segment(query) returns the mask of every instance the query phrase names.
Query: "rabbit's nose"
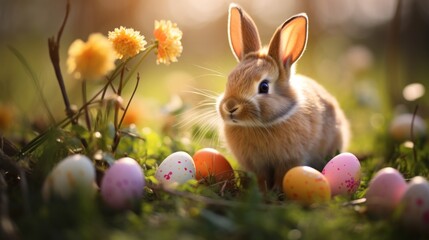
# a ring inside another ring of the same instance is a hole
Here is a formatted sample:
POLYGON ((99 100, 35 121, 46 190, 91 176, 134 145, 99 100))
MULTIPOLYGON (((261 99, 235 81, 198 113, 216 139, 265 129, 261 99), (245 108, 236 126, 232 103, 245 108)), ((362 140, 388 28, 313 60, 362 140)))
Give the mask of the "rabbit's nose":
POLYGON ((239 105, 237 101, 233 99, 229 99, 231 100, 226 101, 223 106, 224 111, 229 113, 231 114, 238 111, 236 110, 239 110, 239 105))
POLYGON ((231 114, 238 110, 238 107, 236 107, 234 108, 229 110, 229 114, 230 112, 231 114))

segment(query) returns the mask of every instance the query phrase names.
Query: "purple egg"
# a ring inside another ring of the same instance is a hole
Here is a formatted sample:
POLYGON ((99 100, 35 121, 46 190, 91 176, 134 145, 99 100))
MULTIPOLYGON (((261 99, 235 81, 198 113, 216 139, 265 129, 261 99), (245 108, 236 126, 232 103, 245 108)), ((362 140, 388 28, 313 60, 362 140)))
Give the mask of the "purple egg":
POLYGON ((145 183, 143 172, 139 164, 134 159, 127 157, 118 160, 106 171, 101 183, 101 196, 105 203, 109 206, 116 209, 123 209, 131 207, 133 202, 141 198, 143 194, 143 190, 145 183))

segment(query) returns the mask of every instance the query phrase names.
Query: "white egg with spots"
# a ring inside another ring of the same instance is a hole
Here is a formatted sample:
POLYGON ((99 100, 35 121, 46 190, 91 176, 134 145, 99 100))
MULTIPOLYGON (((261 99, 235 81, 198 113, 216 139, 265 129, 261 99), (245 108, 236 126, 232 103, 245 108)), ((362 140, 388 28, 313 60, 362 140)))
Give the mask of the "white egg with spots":
POLYGON ((169 187, 173 187, 177 185, 182 184, 192 179, 195 179, 195 164, 192 158, 189 154, 185 152, 180 151, 171 154, 160 164, 155 174, 155 178, 163 185, 169 187))
POLYGON ((139 164, 133 159, 128 157, 124 157, 116 161, 105 173, 102 180, 100 189, 102 198, 105 203, 112 208, 119 209, 123 209, 132 207, 133 203, 141 198, 143 194, 143 190, 145 183, 144 174, 139 164))
POLYGON ((79 154, 75 154, 64 159, 56 166, 54 168, 45 180, 42 191, 42 194, 45 200, 48 200, 53 194, 65 199, 69 197, 73 193, 80 191, 84 192, 92 196, 95 192, 95 169, 91 160, 87 157, 83 155, 79 154))
POLYGON ((429 184, 426 179, 420 176, 416 176, 409 183, 402 198, 401 203, 401 221, 408 227, 415 230, 423 232, 429 233, 429 184))
POLYGON ((322 173, 326 178, 330 184, 332 196, 339 195, 349 195, 354 193, 358 188, 360 184, 360 174, 361 166, 359 161, 356 156, 351 153, 346 152, 338 155, 331 159, 326 165, 322 171, 322 173))

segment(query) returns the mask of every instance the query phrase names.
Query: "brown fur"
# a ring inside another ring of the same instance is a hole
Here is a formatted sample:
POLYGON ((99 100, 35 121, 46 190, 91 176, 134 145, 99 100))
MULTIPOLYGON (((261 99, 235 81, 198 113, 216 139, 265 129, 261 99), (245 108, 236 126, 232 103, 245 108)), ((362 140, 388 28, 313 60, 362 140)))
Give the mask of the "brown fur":
MULTIPOLYGON (((311 79, 293 73, 293 63, 298 60, 305 47, 307 36, 307 29, 302 24, 307 20, 305 15, 298 15, 282 24, 274 35, 268 49, 259 49, 259 39, 253 44, 249 38, 239 32, 229 32, 231 47, 240 63, 229 75, 225 93, 218 100, 218 110, 223 120, 223 134, 229 148, 244 169, 254 172, 258 178, 261 188, 266 189, 275 186, 281 188, 284 174, 291 168, 298 165, 309 164, 315 166, 323 166, 323 160, 334 155, 336 151, 342 151, 347 145, 349 137, 348 123, 335 98, 328 93, 324 88, 311 79), (266 94, 258 94, 258 85, 264 78, 270 82, 270 92, 266 94), (282 41, 291 42, 298 45, 294 48, 289 45, 285 53, 281 52, 282 41), (287 29, 290 24, 298 25, 287 29), (292 40, 288 39, 290 33, 292 40), (294 42, 293 36, 298 40, 294 42), (287 37, 281 38, 282 34, 287 37)), ((254 28, 243 32, 258 32, 251 19, 242 9, 235 5, 230 6, 230 29, 239 29, 234 24, 241 27, 254 28), (242 22, 236 24, 237 19, 242 22)))

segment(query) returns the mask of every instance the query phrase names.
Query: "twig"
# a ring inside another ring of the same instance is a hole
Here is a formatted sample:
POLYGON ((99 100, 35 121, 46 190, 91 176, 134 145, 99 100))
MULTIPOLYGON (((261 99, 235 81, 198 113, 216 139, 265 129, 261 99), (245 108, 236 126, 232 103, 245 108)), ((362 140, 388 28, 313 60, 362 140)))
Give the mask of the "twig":
POLYGON ((139 85, 140 80, 140 76, 138 72, 137 74, 137 79, 136 84, 133 91, 129 101, 128 101, 127 105, 124 110, 124 112, 120 120, 119 124, 119 128, 120 128, 122 124, 126 114, 128 110, 132 100, 134 97, 139 85))
POLYGON ((242 206, 245 204, 239 202, 220 199, 216 199, 210 198, 204 196, 193 194, 188 192, 180 191, 175 190, 171 188, 165 187, 161 185, 153 185, 148 184, 148 187, 155 190, 159 190, 167 193, 173 195, 186 198, 194 201, 203 203, 207 205, 219 206, 224 207, 231 207, 233 208, 242 206))
POLYGON ((86 124, 89 132, 90 130, 91 132, 91 124, 88 107, 87 96, 87 82, 88 81, 84 80, 82 82, 82 92, 83 106, 84 106, 83 108, 85 119, 86 124))
MULTIPOLYGON (((114 122, 115 133, 112 146, 112 152, 114 153, 116 150, 120 140, 121 136, 119 132, 120 127, 118 118, 119 114, 120 105, 121 103, 119 101, 115 101, 115 105, 114 122)), ((116 100, 120 100, 119 99, 121 96, 123 85, 123 81, 125 70, 125 65, 126 67, 125 63, 122 67, 120 74, 119 84, 117 92, 117 96, 116 100)))
POLYGON ((77 120, 73 118, 74 112, 70 104, 70 103, 65 86, 63 77, 61 72, 60 63, 59 50, 60 44, 60 40, 68 18, 70 10, 70 2, 71 1, 67 0, 65 17, 59 30, 56 39, 53 37, 49 38, 48 41, 49 53, 52 64, 54 68, 55 74, 60 87, 66 109, 66 114, 71 120, 72 124, 76 124, 77 120))
POLYGON ((414 133, 414 125, 415 119, 417 112, 418 108, 418 104, 417 104, 414 110, 411 123, 410 132, 410 136, 411 140, 413 143, 413 149, 412 147, 413 152, 414 162, 417 162, 417 154, 415 138, 414 133))

